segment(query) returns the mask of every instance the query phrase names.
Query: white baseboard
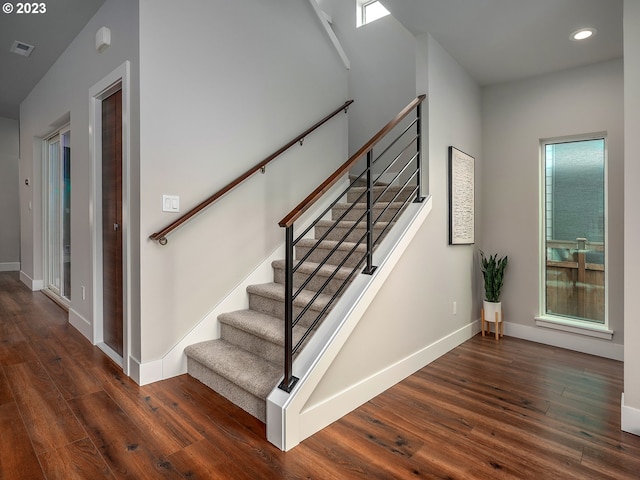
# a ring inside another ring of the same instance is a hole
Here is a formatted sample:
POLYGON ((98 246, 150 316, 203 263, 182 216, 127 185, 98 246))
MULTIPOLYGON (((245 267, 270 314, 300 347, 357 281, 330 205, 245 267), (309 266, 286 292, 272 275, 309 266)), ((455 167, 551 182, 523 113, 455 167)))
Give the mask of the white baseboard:
POLYGON ((130 357, 129 366, 130 370, 129 375, 138 385, 142 386, 162 380, 170 377, 163 377, 163 360, 161 359, 149 362, 141 363, 133 357, 130 357))
MULTIPOLYGON (((378 268, 371 276, 361 275, 354 279, 349 289, 337 302, 298 356, 293 365, 293 373, 299 380, 289 395, 277 387, 267 396, 267 440, 286 452, 300 442, 423 366, 425 360, 413 353, 403 360, 386 367, 382 371, 370 376, 316 405, 308 406, 307 402, 350 336, 432 209, 432 200, 430 196, 423 204, 411 204, 393 229, 379 246, 374 256, 378 268)), ((476 322, 469 324, 469 338, 476 322)))
POLYGON ((384 369, 343 391, 339 394, 300 413, 300 441, 304 440, 386 390, 458 346, 472 337, 477 323, 473 322, 417 351, 398 362, 384 369))
POLYGON ((91 322, 86 319, 76 311, 72 308, 69 308, 68 320, 71 325, 77 330, 93 344, 93 327, 91 322))
POLYGON ((20 271, 20 278, 21 282, 27 286, 30 290, 34 291, 38 291, 44 288, 44 280, 34 280, 28 275, 22 271, 20 271))
POLYGON ((640 409, 639 409, 625 405, 624 398, 624 393, 622 393, 621 400, 621 429, 625 432, 640 436, 640 409))
POLYGON ((611 341, 582 335, 565 332, 559 330, 540 327, 528 326, 504 321, 504 331, 505 335, 548 345, 567 349, 593 355, 620 361, 624 361, 624 346, 611 341))
POLYGON ((20 262, 6 262, 4 263, 0 263, 0 272, 7 272, 20 271, 21 266, 20 262))

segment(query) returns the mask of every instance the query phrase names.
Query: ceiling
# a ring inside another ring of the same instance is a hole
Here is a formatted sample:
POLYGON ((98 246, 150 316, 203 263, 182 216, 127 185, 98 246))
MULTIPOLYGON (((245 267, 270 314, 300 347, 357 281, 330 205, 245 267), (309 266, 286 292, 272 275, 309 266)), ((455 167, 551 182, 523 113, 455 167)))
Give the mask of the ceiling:
MULTIPOLYGON (((622 26, 622 0, 381 0, 398 20, 414 34, 430 33, 469 73, 482 86, 514 80, 622 57, 623 53, 622 26), (596 36, 583 42, 570 41, 569 34, 582 27, 595 27, 598 31, 596 36)), ((46 14, 0 14, 0 117, 18 119, 20 103, 32 89, 106 0, 49 0, 46 14), (16 39, 36 47, 29 58, 10 53, 9 49, 16 39)))
MULTIPOLYGON (((46 2, 46 13, 19 14, 15 13, 8 14, 0 13, 0 117, 18 119, 20 103, 35 86, 105 1, 106 0, 51 0, 46 2), (20 56, 9 51, 15 40, 36 46, 29 57, 20 56)), ((18 2, 10 1, 14 5, 18 2)))
POLYGON ((396 18, 415 35, 427 32, 433 36, 449 54, 453 56, 481 86, 510 81, 623 57, 623 0, 380 0, 396 18), (570 39, 570 33, 585 27, 597 28, 597 35, 580 43, 570 39))

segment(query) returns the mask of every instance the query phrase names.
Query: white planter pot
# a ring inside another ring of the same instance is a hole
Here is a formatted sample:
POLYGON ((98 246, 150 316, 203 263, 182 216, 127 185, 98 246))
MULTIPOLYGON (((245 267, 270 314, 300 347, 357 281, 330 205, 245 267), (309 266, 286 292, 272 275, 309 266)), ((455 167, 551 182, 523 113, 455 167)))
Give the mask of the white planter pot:
POLYGON ((490 302, 485 300, 483 301, 484 315, 485 321, 494 323, 496 320, 496 311, 498 314, 498 321, 501 322, 502 320, 502 315, 501 302, 490 302))

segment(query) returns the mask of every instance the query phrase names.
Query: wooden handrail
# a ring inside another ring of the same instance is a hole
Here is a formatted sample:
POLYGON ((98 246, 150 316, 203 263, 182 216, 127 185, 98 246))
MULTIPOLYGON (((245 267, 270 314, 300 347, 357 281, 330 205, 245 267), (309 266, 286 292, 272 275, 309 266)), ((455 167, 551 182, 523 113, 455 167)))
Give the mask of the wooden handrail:
POLYGON ((189 220, 254 174, 262 170, 272 161, 298 142, 302 145, 304 138, 314 131, 340 112, 344 110, 345 114, 354 100, 349 100, 299 135, 272 154, 225 186, 190 210, 165 228, 149 236, 150 239, 158 242, 163 245, 167 244, 166 235, 168 234, 189 220))
POLYGON ((422 94, 409 103, 400 113, 377 133, 361 148, 343 164, 286 216, 279 223, 280 227, 289 227, 321 197, 325 193, 359 160, 369 151, 388 133, 394 128, 426 98, 426 95, 422 94))

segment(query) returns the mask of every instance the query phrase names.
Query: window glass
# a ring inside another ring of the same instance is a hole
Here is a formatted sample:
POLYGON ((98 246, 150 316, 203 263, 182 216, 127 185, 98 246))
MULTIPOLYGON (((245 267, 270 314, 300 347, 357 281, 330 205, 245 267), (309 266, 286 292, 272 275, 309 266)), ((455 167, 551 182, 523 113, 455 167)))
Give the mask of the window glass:
POLYGON ((357 27, 370 23, 390 14, 390 13, 378 0, 370 1, 357 0, 357 27))
POLYGON ((545 279, 545 314, 563 316, 601 323, 605 321, 605 138, 544 144, 544 189, 545 279))

